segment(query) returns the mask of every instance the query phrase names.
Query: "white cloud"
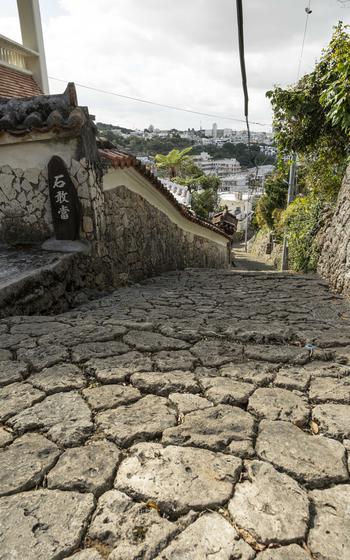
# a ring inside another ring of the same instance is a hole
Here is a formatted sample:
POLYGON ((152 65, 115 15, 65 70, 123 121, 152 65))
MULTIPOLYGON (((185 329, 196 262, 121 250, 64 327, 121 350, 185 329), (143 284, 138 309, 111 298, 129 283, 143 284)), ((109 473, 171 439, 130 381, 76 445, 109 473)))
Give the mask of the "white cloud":
MULTIPOLYGON (((107 90, 215 114, 243 118, 243 104, 237 42, 236 18, 234 0, 107 0, 89 1, 85 0, 41 0, 44 34, 49 75, 107 90)), ((284 84, 295 82, 305 21, 305 0, 244 0, 246 57, 250 100, 250 117, 252 121, 271 122, 271 111, 264 92, 276 83, 284 84)), ((79 102, 88 105, 91 113, 99 120, 131 126, 146 127, 150 122, 159 127, 198 127, 201 120, 203 127, 210 127, 214 119, 159 108, 89 91, 78 87, 79 102)), ((314 0, 304 53, 302 71, 310 70, 323 47, 328 43, 333 25, 341 18, 346 19, 350 11, 341 7, 336 0, 314 0)), ((14 34, 17 22, 5 11, 6 18, 0 19, 0 33, 8 34, 4 26, 14 34)), ((62 91, 65 85, 51 80, 51 91, 62 91)), ((228 120, 215 119, 219 126, 236 126, 228 120)))

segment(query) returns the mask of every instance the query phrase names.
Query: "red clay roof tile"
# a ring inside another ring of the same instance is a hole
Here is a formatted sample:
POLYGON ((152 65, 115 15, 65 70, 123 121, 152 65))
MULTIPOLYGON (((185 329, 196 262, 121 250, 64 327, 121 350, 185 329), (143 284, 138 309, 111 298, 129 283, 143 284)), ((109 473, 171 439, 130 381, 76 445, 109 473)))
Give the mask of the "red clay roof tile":
POLYGON ((19 97, 21 98, 34 96, 38 95, 42 95, 42 91, 32 76, 13 69, 6 66, 0 65, 0 97, 8 98, 19 97))

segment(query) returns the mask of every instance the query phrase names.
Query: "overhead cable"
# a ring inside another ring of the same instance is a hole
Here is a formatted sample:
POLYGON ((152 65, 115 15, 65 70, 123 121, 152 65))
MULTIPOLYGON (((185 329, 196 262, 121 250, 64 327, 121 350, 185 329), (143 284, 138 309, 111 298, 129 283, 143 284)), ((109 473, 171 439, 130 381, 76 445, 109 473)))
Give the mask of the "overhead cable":
MULTIPOLYGON (((173 110, 194 114, 210 117, 218 119, 227 120, 236 122, 247 123, 247 120, 239 119, 227 116, 220 115, 202 112, 194 110, 176 106, 169 105, 148 100, 134 97, 110 91, 101 89, 94 87, 82 84, 75 82, 76 86, 93 91, 100 93, 111 95, 116 97, 134 101, 137 102, 151 105, 173 110)), ((271 124, 250 121, 250 124, 261 126, 271 126, 271 124)), ((49 76, 49 79, 65 83, 70 80, 65 80, 55 77, 49 76)))
POLYGON ((306 15, 306 17, 304 31, 300 56, 299 60, 297 76, 297 81, 299 80, 303 55, 305 42, 307 32, 309 16, 310 16, 312 12, 311 7, 311 0, 309 0, 308 5, 305 9, 306 15))

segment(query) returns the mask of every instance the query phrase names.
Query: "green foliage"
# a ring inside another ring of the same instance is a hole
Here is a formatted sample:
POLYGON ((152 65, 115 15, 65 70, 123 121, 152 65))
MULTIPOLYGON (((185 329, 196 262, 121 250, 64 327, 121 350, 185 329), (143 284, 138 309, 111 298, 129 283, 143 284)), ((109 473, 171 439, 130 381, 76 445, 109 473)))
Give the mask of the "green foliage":
POLYGON ((132 136, 124 137, 119 133, 117 129, 107 129, 111 125, 99 126, 104 123, 98 123, 98 129, 101 133, 101 135, 105 137, 119 148, 126 151, 130 152, 139 156, 154 156, 159 153, 165 155, 173 149, 177 149, 181 150, 194 144, 190 140, 177 137, 180 135, 174 135, 164 138, 158 137, 148 138, 144 138, 136 136, 132 136))
POLYGON ((256 206, 255 217, 256 222, 260 228, 267 226, 272 231, 275 227, 274 219, 277 211, 286 207, 288 187, 288 182, 287 180, 288 174, 285 166, 277 169, 275 173, 268 177, 265 182, 265 192, 259 199, 256 206))
POLYGON ((266 185, 266 192, 258 203, 256 219, 260 227, 270 227, 279 238, 285 233, 288 239, 289 251, 289 265, 293 270, 309 272, 316 269, 320 249, 318 245, 316 236, 322 222, 322 214, 328 203, 334 203, 337 197, 345 170, 349 151, 350 123, 350 37, 345 26, 340 22, 335 29, 329 46, 323 51, 320 59, 312 72, 302 77, 297 84, 284 89, 277 86, 266 94, 271 101, 274 112, 274 123, 275 137, 281 162, 285 155, 295 151, 298 156, 298 189, 304 194, 298 197, 284 210, 287 185, 283 186, 277 173, 266 185))
POLYGON ((214 212, 216 210, 218 202, 217 192, 213 188, 208 188, 201 191, 196 191, 192 193, 191 206, 194 212, 199 216, 203 218, 208 218, 210 213, 214 212))
POLYGON ((337 127, 349 136, 350 130, 350 90, 349 86, 350 78, 350 39, 343 26, 340 23, 335 30, 334 34, 328 48, 323 57, 323 61, 325 65, 324 73, 320 80, 324 88, 320 96, 320 102, 326 113, 326 117, 333 127, 337 127))
POLYGON ((180 151, 181 150, 176 149, 172 149, 167 155, 162 154, 158 154, 155 156, 155 160, 159 169, 165 169, 168 173, 170 178, 174 178, 183 165, 190 161, 190 157, 188 154, 192 149, 192 147, 188 147, 180 151))
POLYGON ((287 232, 289 261, 289 265, 293 270, 307 272, 315 272, 320 251, 316 236, 322 222, 322 212, 324 204, 314 192, 306 196, 298 196, 288 207, 282 214, 280 218, 280 226, 287 232))
POLYGON ((347 156, 350 125, 350 90, 349 86, 350 50, 350 37, 342 23, 338 23, 329 46, 323 53, 313 72, 302 77, 296 84, 285 89, 277 86, 265 95, 270 98, 274 112, 274 122, 275 138, 279 149, 282 154, 287 154, 294 151, 307 157, 316 158, 318 154, 326 153, 336 160, 341 160, 347 156))

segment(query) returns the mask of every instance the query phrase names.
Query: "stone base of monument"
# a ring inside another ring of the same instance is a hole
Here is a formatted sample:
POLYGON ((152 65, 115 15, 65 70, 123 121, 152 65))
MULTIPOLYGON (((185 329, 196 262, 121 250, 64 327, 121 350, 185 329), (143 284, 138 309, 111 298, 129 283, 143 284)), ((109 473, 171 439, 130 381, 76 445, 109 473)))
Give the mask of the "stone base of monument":
POLYGON ((54 238, 50 238, 44 242, 41 246, 42 250, 50 251, 66 253, 75 253, 90 254, 91 250, 91 246, 89 242, 85 240, 74 240, 76 241, 68 240, 58 240, 54 238))

